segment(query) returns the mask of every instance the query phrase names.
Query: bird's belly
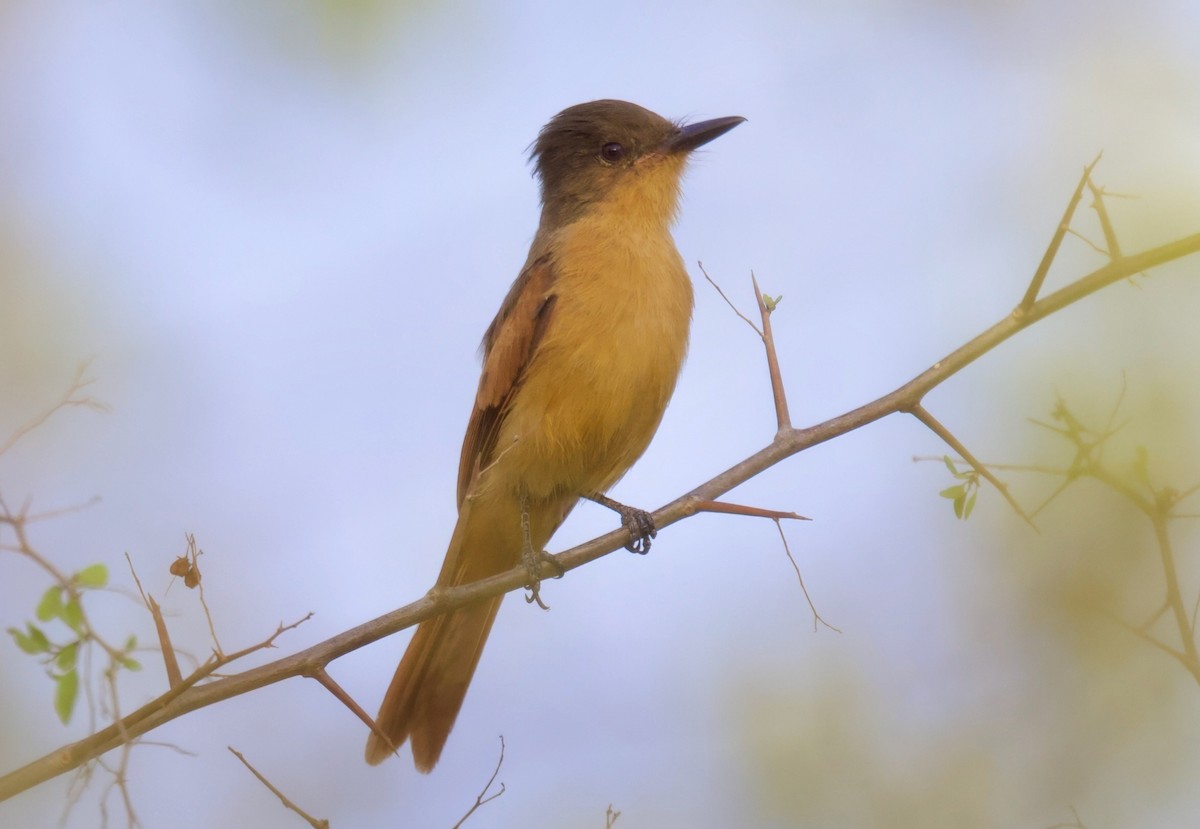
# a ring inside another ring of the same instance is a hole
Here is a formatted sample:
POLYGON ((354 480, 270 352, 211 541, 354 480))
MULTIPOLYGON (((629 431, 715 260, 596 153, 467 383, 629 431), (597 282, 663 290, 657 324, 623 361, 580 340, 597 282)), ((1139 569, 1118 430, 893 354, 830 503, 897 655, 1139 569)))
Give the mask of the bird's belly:
POLYGON ((674 388, 684 356, 691 302, 686 308, 668 309, 664 318, 664 308, 630 309, 624 314, 589 315, 584 308, 558 308, 553 331, 541 345, 497 442, 497 463, 509 467, 505 479, 518 482, 531 498, 601 493, 618 480, 646 449, 656 430, 674 388))

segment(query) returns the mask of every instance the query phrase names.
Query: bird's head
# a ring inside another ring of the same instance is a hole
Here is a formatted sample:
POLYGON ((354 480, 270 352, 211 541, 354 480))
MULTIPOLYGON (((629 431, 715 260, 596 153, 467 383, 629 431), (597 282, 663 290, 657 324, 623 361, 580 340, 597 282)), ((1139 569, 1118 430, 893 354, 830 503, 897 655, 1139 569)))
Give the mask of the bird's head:
POLYGON ((674 123, 638 105, 618 100, 600 100, 573 106, 559 113, 542 129, 531 153, 542 187, 543 219, 563 226, 599 205, 613 205, 638 220, 671 222, 678 202, 679 183, 686 159, 693 150, 731 130, 746 119, 736 115, 684 125, 674 123))

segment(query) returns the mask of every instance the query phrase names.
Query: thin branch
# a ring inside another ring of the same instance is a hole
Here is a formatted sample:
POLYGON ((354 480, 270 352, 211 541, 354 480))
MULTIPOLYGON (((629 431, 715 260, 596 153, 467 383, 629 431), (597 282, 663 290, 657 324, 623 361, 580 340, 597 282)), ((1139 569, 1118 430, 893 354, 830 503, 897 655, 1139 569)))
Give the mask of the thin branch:
POLYGON ((1075 476, 1071 475, 1065 475, 1061 484, 1030 513, 1030 518, 1034 519, 1064 492, 1079 479, 1075 476))
POLYGON ((813 519, 798 514, 794 512, 780 511, 742 505, 719 501, 702 501, 695 504, 695 513, 706 512, 766 518, 774 520, 785 519, 809 521, 813 519))
MULTIPOLYGON (((1135 488, 1097 462, 1086 467, 1085 474, 1101 482, 1122 496, 1148 518, 1153 529, 1165 583, 1165 597, 1159 608, 1141 627, 1135 627, 1118 619, 1122 626, 1179 661, 1200 684, 1200 653, 1194 636, 1195 608, 1190 615, 1182 596, 1168 524, 1171 519, 1171 509, 1177 498, 1170 489, 1156 490, 1150 487, 1151 498, 1146 498, 1135 488), (1149 629, 1168 609, 1171 613, 1183 650, 1176 650, 1150 634, 1149 629)), ((1079 446, 1085 446, 1081 436, 1086 428, 1070 417, 1071 428, 1066 436, 1079 446)), ((1144 474, 1139 479, 1139 484, 1149 488, 1149 482, 1144 474)), ((1060 409, 1066 414, 1064 405, 1060 404, 1060 409)))
POLYGON ((910 413, 925 425, 952 448, 979 474, 991 483, 1000 493, 1015 511, 1036 531, 1037 527, 1012 496, 1006 484, 1002 482, 963 445, 956 437, 922 406, 918 404, 909 409, 910 413))
POLYGON ((1197 681, 1200 682, 1200 657, 1194 637, 1190 635, 1192 625, 1180 589, 1173 551, 1167 527, 1167 517, 1159 512, 1155 512, 1151 517, 1166 583, 1167 599, 1184 648, 1184 654, 1179 657, 1181 661, 1197 681))
POLYGON ((324 669, 319 669, 310 674, 311 678, 316 680, 337 699, 341 702, 361 721, 371 730, 390 744, 390 739, 380 730, 375 722, 350 694, 343 689, 324 669))
POLYGON ((71 583, 70 578, 50 561, 36 551, 29 541, 27 530, 29 503, 24 504, 20 511, 14 513, 0 495, 0 524, 6 524, 10 526, 16 538, 16 545, 7 548, 24 556, 29 559, 51 576, 58 586, 64 589, 69 589, 71 583))
POLYGON ((246 759, 243 754, 231 746, 227 746, 228 750, 270 791, 279 799, 284 807, 304 819, 314 829, 329 829, 330 825, 328 819, 318 819, 311 816, 292 801, 275 786, 246 759))
POLYGON ((1085 169, 1050 242, 1018 308, 1024 312, 1032 307, 1037 298, 1052 263, 1068 230, 1075 211, 1082 196, 1084 186, 1089 182, 1091 173, 1100 160, 1102 152, 1085 169))
POLYGON ((1094 242, 1088 237, 1072 228, 1068 228, 1068 233, 1080 240, 1094 251, 1104 256, 1108 257, 1108 251, 1104 248, 1094 242))
POLYGON ((160 650, 164 663, 164 667, 169 687, 174 688, 182 682, 182 674, 160 606, 153 598, 145 592, 134 567, 128 551, 125 555, 132 576, 145 606, 151 614, 159 641, 160 650))
POLYGON ((777 429, 783 431, 791 428, 791 423, 787 400, 771 326, 770 318, 775 306, 768 306, 752 270, 751 278, 762 321, 762 337, 765 349, 777 417, 777 429))
POLYGON ((1187 655, 1175 649, 1153 636, 1137 627, 1132 625, 1115 615, 1107 614, 1112 621, 1159 650, 1176 659, 1187 668, 1187 655))
POLYGON ((76 372, 66 392, 53 404, 16 429, 0 448, 0 455, 4 454, 24 437, 47 421, 57 412, 68 407, 79 406, 106 413, 110 409, 107 405, 88 396, 78 396, 80 392, 94 381, 85 376, 91 361, 84 361, 77 366, 76 372))
POLYGON ((55 519, 62 516, 86 510, 100 503, 102 499, 98 496, 94 496, 84 502, 77 504, 37 513, 27 513, 22 516, 23 521, 28 524, 43 521, 55 519))
POLYGON ((705 278, 717 291, 734 313, 752 328, 764 344, 777 416, 777 430, 791 429, 790 416, 769 317, 774 308, 768 306, 752 271, 751 278, 762 323, 761 329, 738 309, 706 271, 702 262, 697 262, 699 267, 705 278))
POLYGON ((1122 258, 1122 252, 1104 201, 1104 194, 1102 189, 1096 186, 1089 175, 1087 179, 1087 185, 1093 197, 1092 207, 1095 210, 1105 238, 1107 249, 1107 255, 1112 259, 1116 260, 1122 258))
POLYGON ((164 667, 169 687, 174 687, 182 683, 182 673, 170 639, 169 633, 160 607, 152 596, 148 596, 149 608, 153 618, 160 645, 160 649, 164 662, 164 667))
POLYGON ((1165 597, 1158 609, 1144 622, 1140 625, 1138 629, 1144 631, 1148 631, 1169 608, 1170 603, 1165 597))
POLYGON ((1190 497, 1200 491, 1200 483, 1198 483, 1181 492, 1176 499, 1177 504, 1190 497))
POLYGON ((505 790, 505 784, 501 782, 499 790, 489 795, 488 793, 495 781, 504 762, 505 746, 503 735, 500 735, 500 754, 495 769, 486 784, 477 796, 475 802, 452 829, 459 829, 480 807, 504 794, 505 790))
POLYGON ((763 331, 758 328, 752 320, 740 311, 737 307, 726 295, 718 284, 713 280, 704 267, 702 262, 698 262, 697 264, 705 278, 714 288, 734 313, 751 327, 760 338, 764 338, 763 331))
MULTIPOLYGON (((213 698, 208 696, 214 688, 226 690, 240 678, 256 672, 251 671, 206 684, 200 684, 225 665, 257 651, 273 647, 276 638, 311 618, 311 613, 288 625, 280 624, 272 635, 263 641, 226 656, 212 656, 178 685, 138 709, 88 737, 59 749, 0 778, 0 801, 41 782, 75 769, 107 752, 124 744, 185 713, 237 694, 233 693, 213 698)), ((277 666, 289 660, 284 659, 272 664, 277 666)), ((243 688, 242 692, 251 690, 252 686, 243 688)), ((297 672, 289 675, 308 675, 297 672)))
POLYGON ((815 633, 818 629, 818 622, 838 633, 842 633, 841 629, 827 622, 818 611, 808 591, 799 567, 791 551, 781 523, 777 518, 774 522, 780 535, 787 556, 792 565, 805 598, 813 615, 813 629, 815 633))

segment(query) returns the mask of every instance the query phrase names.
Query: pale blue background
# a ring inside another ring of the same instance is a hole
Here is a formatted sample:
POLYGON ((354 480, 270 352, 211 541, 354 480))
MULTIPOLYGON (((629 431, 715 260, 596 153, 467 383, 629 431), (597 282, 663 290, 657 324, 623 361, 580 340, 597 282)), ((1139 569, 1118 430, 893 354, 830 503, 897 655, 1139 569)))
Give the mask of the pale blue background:
MULTIPOLYGON (((750 121, 700 152, 690 171, 676 240, 690 266, 698 260, 747 309, 749 271, 784 301, 774 321, 796 424, 817 422, 889 391, 1009 311, 1021 295, 1083 166, 1104 149, 1099 180, 1141 198, 1112 205, 1125 245, 1134 250, 1200 230, 1200 8, 1195 3, 869 2, 388 4, 365 2, 9 2, 0 7, 0 437, 54 398, 85 356, 110 415, 68 411, 0 460, 0 495, 44 510, 103 497, 92 509, 35 526, 38 549, 66 570, 103 560, 126 588, 125 551, 165 607, 177 646, 202 657, 210 646, 195 596, 165 574, 190 531, 203 547, 207 594, 225 648, 238 649, 311 610, 316 618, 279 642, 283 655, 418 598, 433 580, 453 521, 457 455, 477 376, 476 343, 524 257, 537 220, 536 188, 523 154, 541 125, 564 106, 599 97, 626 97, 673 118, 744 114, 750 121)), ((506 791, 468 826, 602 827, 607 803, 624 812, 617 827, 1047 826, 1079 817, 1094 826, 1187 825, 1199 815, 1196 687, 1179 667, 1094 615, 1106 645, 1086 648, 1052 611, 1110 543, 1139 564, 1116 608, 1133 621, 1151 614, 1162 594, 1146 529, 1094 489, 1055 504, 1037 537, 986 491, 971 523, 959 524, 937 492, 951 483, 940 464, 912 465, 911 456, 945 451, 916 421, 894 418, 797 457, 738 490, 732 500, 802 512, 816 521, 786 528, 815 602, 844 633, 817 632, 770 523, 706 515, 664 531, 645 560, 620 553, 546 587, 550 614, 508 601, 440 767, 426 778, 399 760, 371 770, 360 761, 365 729, 314 683, 297 680, 186 717, 149 736, 199 755, 146 745, 133 753, 129 788, 145 827, 300 826, 225 750, 231 743, 300 804, 339 827, 452 826, 490 775, 504 733, 506 791)), ((951 429, 987 460, 1066 459, 1025 418, 1047 415, 1056 393, 1106 412, 1127 373, 1131 443, 1152 443, 1156 468, 1183 487, 1194 483, 1196 261, 1090 300, 987 356, 926 401, 951 429)), ((769 442, 775 425, 759 342, 701 279, 690 359, 654 446, 612 494, 652 509, 769 442)), ((0 640, 0 770, 6 771, 86 733, 83 718, 61 728, 40 666, 0 640)), ((336 662, 331 674, 373 711, 406 640, 403 634, 336 662)), ((0 554, 0 627, 22 624, 48 582, 28 561, 0 554)), ((67 791, 61 779, 0 805, 0 826, 55 826, 67 791)), ((93 614, 112 638, 154 639, 144 611, 116 594, 97 597, 93 614)), ((558 550, 614 526, 610 513, 583 505, 551 545, 558 550)), ((164 689, 157 657, 144 653, 145 671, 122 688, 126 710, 164 689)), ((1052 286, 1103 262, 1071 239, 1052 286)), ((66 825, 98 826, 95 785, 66 825)), ((1034 504, 1050 484, 1018 478, 1018 497, 1034 504)), ((1100 238, 1084 206, 1079 227, 1100 238)))

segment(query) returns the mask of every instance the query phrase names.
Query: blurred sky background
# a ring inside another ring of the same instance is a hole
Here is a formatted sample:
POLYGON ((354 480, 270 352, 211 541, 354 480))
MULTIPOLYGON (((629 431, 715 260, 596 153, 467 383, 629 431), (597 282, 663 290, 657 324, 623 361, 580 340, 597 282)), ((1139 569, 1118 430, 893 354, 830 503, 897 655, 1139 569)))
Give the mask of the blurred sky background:
MULTIPOLYGON (((1125 248, 1134 252, 1200 229, 1200 6, 1187 0, 1072 2, 408 3, 277 0, 154 3, 11 2, 0 4, 0 440, 59 396, 83 359, 110 414, 65 411, 0 458, 0 496, 39 512, 102 498, 94 507, 33 525, 32 543, 65 571, 105 561, 117 587, 132 588, 124 553, 163 605, 177 646, 202 658, 211 647, 196 596, 166 574, 190 531, 201 545, 208 600, 227 651, 264 639, 280 621, 316 616, 246 666, 297 650, 421 596, 434 579, 452 526, 458 451, 478 376, 477 343, 524 258, 539 212, 525 151, 543 123, 563 107, 599 97, 627 98, 676 119, 744 115, 749 121, 696 154, 675 238, 698 283, 691 357, 654 445, 612 495, 653 509, 761 448, 775 428, 761 345, 698 274, 697 259, 743 309, 752 307, 749 272, 783 301, 773 321, 796 424, 810 425, 888 392, 1009 312, 1022 294, 1084 165, 1104 150, 1096 179, 1135 198, 1110 205, 1125 248)), ((1139 623, 1163 597, 1152 534, 1134 512, 1093 484, 1075 487, 1041 515, 1039 536, 987 489, 965 524, 936 493, 953 483, 942 464, 910 461, 947 450, 914 420, 895 417, 798 456, 733 492, 729 500, 798 511, 816 520, 785 528, 815 603, 842 632, 817 631, 772 524, 704 515, 663 531, 646 559, 618 553, 544 587, 549 614, 509 597, 438 769, 422 777, 406 757, 372 769, 361 761, 366 729, 314 682, 297 679, 190 715, 153 733, 132 755, 129 789, 144 827, 301 826, 224 748, 232 744, 293 799, 336 827, 453 826, 487 780, 505 735, 504 793, 467 826, 602 827, 607 804, 623 812, 617 827, 1054 826, 1079 818, 1089 827, 1192 826, 1200 814, 1200 689, 1177 664, 1113 624, 1105 611, 1139 623)), ((1197 482, 1199 260, 1193 258, 1094 296, 994 351, 930 396, 928 408, 985 460, 1065 464, 1071 453, 1027 419, 1048 417, 1057 393, 1101 426, 1125 384, 1125 428, 1109 457, 1126 467, 1144 444, 1158 479, 1185 488, 1197 482)), ((86 734, 86 716, 60 726, 42 666, 0 640, 0 773, 86 734)), ((331 674, 373 712, 408 638, 404 633, 334 662, 331 674)), ((49 581, 29 561, 0 552, 0 627, 22 626, 49 581)), ((65 777, 0 804, 2 827, 55 827, 68 797, 65 777)), ((124 594, 104 593, 88 605, 110 639, 154 640, 149 616, 124 594)), ((159 658, 149 649, 121 692, 128 711, 166 688, 159 658)), ((557 551, 615 526, 608 511, 583 504, 550 546, 557 551)), ((1100 266, 1102 257, 1070 237, 1049 288, 1100 266)), ((1173 525, 1187 597, 1198 593, 1195 529, 1173 525)), ((64 823, 99 826, 101 775, 64 823)), ((1056 484, 1009 473, 1018 499, 1035 506, 1056 484)), ((1101 238, 1085 199, 1075 226, 1101 238)))

